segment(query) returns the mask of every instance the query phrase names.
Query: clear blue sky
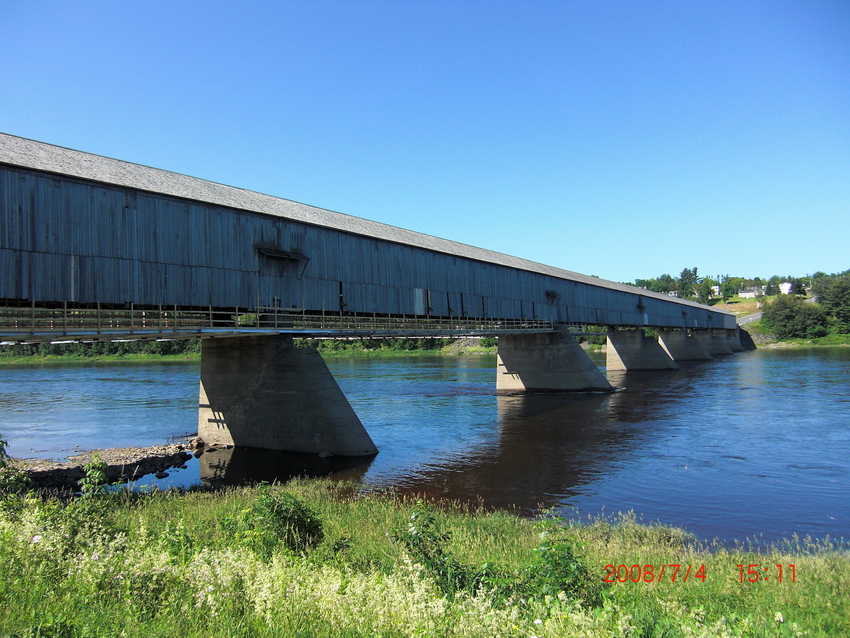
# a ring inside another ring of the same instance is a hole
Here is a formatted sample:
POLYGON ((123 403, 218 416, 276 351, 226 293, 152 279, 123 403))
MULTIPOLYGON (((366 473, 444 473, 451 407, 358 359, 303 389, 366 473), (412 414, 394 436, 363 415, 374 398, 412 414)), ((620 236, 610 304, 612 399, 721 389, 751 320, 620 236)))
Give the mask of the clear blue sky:
POLYGON ((700 275, 769 276, 850 269, 850 3, 844 1, 499 2, 323 1, 238 2, 1 0, 0 11, 0 131, 234 185, 618 281, 631 281, 698 266, 700 275))

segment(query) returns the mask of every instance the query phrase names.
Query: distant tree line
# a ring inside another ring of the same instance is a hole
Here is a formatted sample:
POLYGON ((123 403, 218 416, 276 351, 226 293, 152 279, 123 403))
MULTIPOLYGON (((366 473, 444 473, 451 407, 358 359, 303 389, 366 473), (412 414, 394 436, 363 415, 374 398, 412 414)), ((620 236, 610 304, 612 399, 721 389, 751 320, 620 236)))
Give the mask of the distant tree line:
POLYGON ((8 358, 27 357, 43 358, 61 356, 71 356, 89 358, 105 356, 148 355, 189 355, 200 353, 200 339, 186 339, 182 340, 156 341, 140 340, 117 342, 61 343, 46 343, 4 346, 0 348, 0 357, 8 358))
POLYGON ((677 279, 668 274, 664 274, 656 278, 646 279, 636 279, 634 285, 652 291, 665 294, 673 294, 681 298, 694 300, 709 305, 714 295, 713 288, 716 284, 715 280, 709 277, 699 277, 698 268, 684 268, 677 279))
POLYGON ((740 290, 755 289, 764 297, 780 295, 779 285, 786 282, 792 283, 792 294, 804 295, 809 284, 818 276, 829 277, 823 273, 803 278, 774 275, 768 279, 736 277, 727 274, 714 277, 699 277, 698 268, 684 268, 677 278, 665 273, 655 278, 635 280, 634 285, 652 291, 665 294, 673 294, 681 298, 694 300, 709 305, 717 295, 725 304, 730 299, 737 296, 740 290), (719 290, 719 296, 715 292, 715 285, 719 290))

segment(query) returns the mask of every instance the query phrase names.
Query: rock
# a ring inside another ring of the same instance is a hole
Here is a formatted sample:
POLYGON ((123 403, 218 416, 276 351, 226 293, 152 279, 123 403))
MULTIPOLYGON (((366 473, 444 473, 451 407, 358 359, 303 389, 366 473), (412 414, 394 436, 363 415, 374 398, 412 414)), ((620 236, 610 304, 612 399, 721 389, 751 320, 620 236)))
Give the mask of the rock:
POLYGON ((159 479, 163 479, 169 477, 169 473, 162 471, 160 471, 155 474, 155 478, 159 479))
POLYGON ((146 474, 162 474, 169 476, 164 470, 171 467, 179 466, 192 457, 185 449, 181 450, 177 444, 162 446, 153 446, 145 448, 126 448, 97 450, 71 455, 66 462, 59 462, 43 459, 15 459, 15 465, 28 472, 33 489, 46 489, 54 491, 79 490, 79 482, 85 475, 83 467, 96 453, 107 465, 106 474, 110 482, 122 480, 135 480, 146 474))

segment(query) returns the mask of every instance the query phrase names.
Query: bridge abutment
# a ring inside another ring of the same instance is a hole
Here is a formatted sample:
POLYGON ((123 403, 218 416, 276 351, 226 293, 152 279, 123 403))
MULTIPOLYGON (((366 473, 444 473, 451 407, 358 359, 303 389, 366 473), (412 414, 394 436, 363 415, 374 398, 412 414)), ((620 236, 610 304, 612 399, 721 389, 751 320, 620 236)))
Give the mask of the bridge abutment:
POLYGON ((295 348, 292 336, 268 335, 203 340, 202 349, 198 425, 199 436, 207 443, 344 456, 365 456, 377 453, 377 449, 317 350, 313 348, 295 348))
POLYGON ((584 392, 613 391, 604 375, 565 328, 561 328, 557 332, 532 334, 513 334, 500 336, 498 342, 496 393, 503 394, 516 394, 530 392, 584 392))
POLYGON ((659 343, 658 339, 646 337, 642 329, 635 330, 610 330, 607 335, 606 365, 607 371, 650 370, 679 369, 677 365, 668 353, 659 343))
POLYGON ((673 361, 687 361, 712 360, 713 358, 699 339, 689 334, 684 330, 661 330, 659 333, 659 343, 673 361))

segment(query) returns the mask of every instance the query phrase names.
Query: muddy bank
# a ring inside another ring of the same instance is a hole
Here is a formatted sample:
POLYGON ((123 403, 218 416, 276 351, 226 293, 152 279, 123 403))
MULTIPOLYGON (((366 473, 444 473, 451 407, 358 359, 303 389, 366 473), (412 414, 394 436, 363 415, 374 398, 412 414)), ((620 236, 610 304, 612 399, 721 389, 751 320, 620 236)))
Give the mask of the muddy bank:
POLYGON ((134 447, 91 450, 70 456, 66 461, 60 462, 44 459, 14 459, 13 465, 28 472, 30 479, 30 488, 35 489, 79 490, 79 480, 85 476, 84 466, 96 455, 107 464, 106 476, 110 483, 136 480, 145 475, 165 472, 169 469, 182 467, 192 455, 191 449, 181 443, 146 447, 134 447))

